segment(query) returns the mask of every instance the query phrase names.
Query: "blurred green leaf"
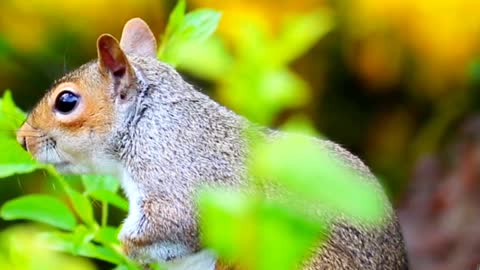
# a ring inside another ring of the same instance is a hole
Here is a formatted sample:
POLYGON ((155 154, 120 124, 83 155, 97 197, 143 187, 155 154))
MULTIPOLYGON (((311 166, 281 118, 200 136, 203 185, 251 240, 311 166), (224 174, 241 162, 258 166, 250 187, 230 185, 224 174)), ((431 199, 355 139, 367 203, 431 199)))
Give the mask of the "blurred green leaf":
POLYGON ((204 79, 211 80, 222 80, 230 68, 233 63, 233 58, 226 49, 221 39, 214 35, 213 37, 206 40, 199 47, 198 44, 191 43, 184 45, 182 52, 179 56, 178 63, 178 68, 204 79))
POLYGON ((191 44, 196 44, 197 46, 213 34, 217 27, 220 19, 220 13, 214 10, 202 9, 197 10, 188 13, 184 16, 180 15, 185 8, 183 3, 179 2, 167 26, 167 32, 163 39, 158 52, 159 59, 174 66, 178 64, 181 55, 185 47, 192 46, 191 44))
POLYGON ((170 14, 166 30, 164 35, 167 37, 171 36, 172 33, 176 31, 181 24, 182 24, 185 16, 186 8, 186 1, 184 0, 179 0, 176 5, 172 12, 170 14))
POLYGON ((94 237, 94 233, 86 227, 81 224, 77 226, 73 232, 73 239, 72 237, 73 248, 75 253, 79 253, 79 252, 83 246, 91 241, 94 237))
POLYGON ((248 269, 275 269, 284 270, 295 269, 306 257, 311 247, 320 241, 325 237, 327 229, 323 224, 307 219, 303 215, 289 209, 282 205, 264 201, 258 198, 243 194, 224 191, 210 191, 203 192, 200 196, 199 204, 201 216, 202 239, 207 246, 215 249, 222 256, 228 260, 236 262, 248 269))
POLYGON ((122 210, 127 211, 128 211, 128 201, 116 193, 106 190, 98 190, 91 192, 89 195, 93 198, 100 201, 104 201, 122 210))
POLYGON ((120 244, 120 243, 117 236, 118 236, 119 228, 115 227, 105 226, 106 227, 102 227, 96 232, 95 237, 95 241, 106 244, 120 244))
POLYGON ((379 222, 385 213, 383 198, 379 196, 378 187, 374 183, 349 167, 345 164, 346 160, 342 160, 323 145, 309 137, 292 134, 279 139, 272 143, 265 143, 257 145, 252 155, 253 159, 252 173, 261 179, 271 179, 283 185, 303 198, 319 203, 326 209, 330 209, 344 213, 354 221, 360 220, 364 222, 374 223, 379 222))
POLYGON ((114 193, 118 191, 120 186, 118 179, 112 176, 89 175, 82 175, 81 177, 85 190, 86 193, 89 194, 93 193, 97 191, 109 191, 114 193))
POLYGON ((274 54, 269 58, 271 59, 279 64, 287 64, 297 58, 304 54, 320 39, 333 28, 334 24, 332 16, 327 10, 319 10, 310 14, 304 15, 300 15, 292 17, 285 22, 278 40, 274 43, 277 44, 275 49, 270 51, 274 54))
POLYGON ((84 223, 93 228, 97 227, 98 225, 94 219, 93 210, 91 203, 87 196, 82 194, 68 186, 64 186, 66 192, 72 203, 74 209, 77 214, 84 223))
POLYGON ((68 208, 68 207, 56 198, 45 195, 27 195, 22 197, 14 199, 5 203, 0 210, 1 217, 6 220, 25 219, 41 222, 66 230, 72 230, 75 228, 76 222, 75 218, 68 208))
POLYGON ((235 109, 239 111, 249 119, 257 123, 268 125, 274 120, 275 116, 283 110, 289 108, 297 108, 306 104, 309 100, 309 91, 308 86, 303 80, 286 68, 267 69, 267 67, 261 67, 254 69, 250 67, 250 63, 239 63, 231 76, 226 78, 225 92, 229 91, 226 97, 227 101, 235 109))
POLYGON ((124 263, 124 258, 119 254, 115 251, 110 248, 105 247, 96 245, 90 242, 86 242, 79 246, 76 246, 77 237, 74 233, 52 232, 42 233, 42 239, 51 249, 68 253, 75 255, 86 256, 84 257, 94 258, 109 262, 115 264, 120 264, 124 263))
POLYGON ((23 270, 48 270, 52 269, 73 270, 92 270, 96 269, 92 263, 84 258, 74 257, 52 251, 42 242, 39 236, 43 226, 37 226, 24 224, 18 225, 18 224, 10 227, 0 233, 0 269, 23 270))
POLYGON ((46 168, 48 175, 59 183, 65 191, 70 200, 75 211, 82 221, 91 228, 97 229, 98 225, 94 219, 93 210, 91 203, 87 196, 73 189, 66 181, 63 176, 58 173, 53 166, 47 166, 46 168))

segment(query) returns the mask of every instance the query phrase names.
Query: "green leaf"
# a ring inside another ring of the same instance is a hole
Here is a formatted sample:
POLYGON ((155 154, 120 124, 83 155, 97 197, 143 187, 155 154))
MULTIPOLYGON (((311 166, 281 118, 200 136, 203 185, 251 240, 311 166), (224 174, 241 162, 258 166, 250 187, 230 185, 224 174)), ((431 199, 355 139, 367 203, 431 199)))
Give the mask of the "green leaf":
POLYGON ((96 232, 95 237, 95 241, 97 241, 104 244, 120 244, 120 243, 118 239, 119 228, 115 227, 107 226, 103 227, 100 227, 98 231, 96 232))
POLYGON ((95 191, 90 193, 89 195, 93 198, 99 201, 104 201, 122 210, 127 211, 128 211, 128 202, 122 197, 116 193, 106 190, 97 190, 95 191))
POLYGON ((93 228, 99 227, 94 218, 93 209, 91 203, 87 196, 82 194, 68 186, 64 187, 67 194, 71 201, 76 213, 85 224, 93 228))
POLYGON ((3 205, 0 211, 1 217, 6 220, 25 219, 41 222, 66 230, 74 230, 76 223, 76 221, 74 216, 66 205, 58 199, 47 195, 27 195, 7 202, 3 205))
POLYGON ((219 12, 213 10, 201 9, 189 13, 184 16, 182 23, 173 29, 172 30, 173 32, 166 36, 161 45, 158 56, 160 60, 175 66, 178 62, 184 49, 192 44, 196 44, 197 46, 211 36, 217 27, 221 16, 219 12))
POLYGON ((78 255, 86 257, 93 258, 109 262, 115 264, 121 264, 125 262, 125 258, 120 254, 111 248, 104 246, 99 246, 94 244, 90 242, 85 242, 79 246, 76 246, 77 242, 77 236, 73 233, 51 232, 42 234, 42 239, 51 249, 68 253, 74 255, 78 255))
POLYGON ((186 1, 184 0, 179 0, 176 5, 172 12, 170 14, 165 34, 166 37, 169 37, 183 22, 185 16, 186 6, 186 1))
POLYGON ((252 173, 261 179, 272 179, 286 187, 290 191, 295 193, 294 197, 304 198, 320 205, 329 210, 346 214, 353 221, 360 221, 378 224, 385 214, 385 198, 380 195, 377 184, 347 165, 348 160, 342 160, 340 156, 336 156, 331 148, 335 145, 330 145, 325 142, 317 141, 309 137, 292 134, 279 139, 273 143, 259 144, 252 155, 253 159, 252 173))
POLYGON ((75 230, 74 230, 72 235, 73 235, 72 241, 75 254, 76 253, 78 253, 84 245, 90 242, 94 237, 94 233, 86 227, 84 225, 80 224, 81 225, 76 226, 75 230))
POLYGON ((208 38, 214 33, 218 26, 221 17, 221 13, 217 11, 208 9, 199 9, 186 14, 183 22, 180 26, 178 30, 172 35, 172 39, 178 38, 180 42, 184 42, 191 41, 200 42, 204 41, 208 38))
POLYGON ((86 194, 85 195, 75 190, 65 181, 64 177, 57 172, 54 167, 49 165, 45 167, 46 171, 47 171, 49 176, 58 181, 67 194, 72 204, 75 211, 82 221, 91 228, 96 229, 98 226, 94 218, 92 205, 86 194))
POLYGON ((253 196, 246 197, 242 194, 223 191, 208 191, 201 193, 199 202, 203 241, 207 246, 215 249, 220 255, 229 260, 239 263, 244 269, 275 269, 284 270, 295 269, 305 258, 311 248, 319 241, 327 235, 327 228, 320 222, 309 219, 297 212, 289 209, 283 205, 272 202, 267 202, 253 196))
POLYGON ((18 174, 29 173, 35 170, 44 167, 34 160, 28 152, 27 152, 20 146, 16 140, 9 138, 0 138, 0 178, 8 177, 14 174, 18 174))
POLYGON ((220 38, 214 35, 213 37, 205 40, 200 47, 194 43, 189 43, 183 46, 182 52, 177 61, 179 69, 186 71, 203 79, 220 81, 225 78, 225 74, 231 67, 234 60, 220 38))
POLYGON ((82 175, 81 179, 83 184, 85 188, 85 192, 88 194, 101 190, 102 191, 109 191, 114 193, 118 191, 120 186, 119 182, 116 178, 111 176, 89 175, 82 175))
POLYGON ((273 55, 271 55, 270 59, 281 65, 287 64, 307 52, 309 49, 332 29, 334 25, 332 15, 326 10, 319 10, 309 14, 292 17, 285 22, 282 33, 277 41, 275 41, 276 49, 272 50, 273 55))
POLYGON ((17 108, 12 99, 11 93, 7 90, 0 101, 0 178, 8 177, 14 174, 18 174, 29 173, 42 167, 42 165, 36 162, 29 153, 24 150, 17 142, 15 133, 18 128, 23 122, 25 118, 25 114, 21 110, 17 108))
POLYGON ((26 114, 16 106, 13 100, 11 92, 8 90, 6 90, 3 96, 1 103, 1 109, 2 113, 6 118, 10 119, 11 127, 15 130, 19 128, 24 121, 26 117, 26 114))

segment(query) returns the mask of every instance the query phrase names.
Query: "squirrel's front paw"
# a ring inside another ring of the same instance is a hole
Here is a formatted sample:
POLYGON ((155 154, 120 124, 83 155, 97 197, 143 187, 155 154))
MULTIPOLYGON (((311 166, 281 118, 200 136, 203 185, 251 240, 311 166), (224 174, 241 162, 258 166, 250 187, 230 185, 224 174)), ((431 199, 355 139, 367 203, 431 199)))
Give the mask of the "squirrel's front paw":
POLYGON ((153 234, 149 234, 146 232, 152 232, 146 229, 146 221, 138 223, 135 223, 138 225, 133 225, 133 219, 127 218, 119 235, 119 239, 122 243, 125 254, 132 259, 143 264, 158 262, 164 262, 183 256, 192 252, 187 246, 169 241, 159 241, 157 236, 153 234))
POLYGON ((143 264, 153 263, 160 262, 165 262, 181 257, 186 256, 192 252, 186 247, 184 245, 171 243, 161 242, 152 243, 141 240, 136 240, 129 239, 122 241, 124 252, 132 259, 143 264))

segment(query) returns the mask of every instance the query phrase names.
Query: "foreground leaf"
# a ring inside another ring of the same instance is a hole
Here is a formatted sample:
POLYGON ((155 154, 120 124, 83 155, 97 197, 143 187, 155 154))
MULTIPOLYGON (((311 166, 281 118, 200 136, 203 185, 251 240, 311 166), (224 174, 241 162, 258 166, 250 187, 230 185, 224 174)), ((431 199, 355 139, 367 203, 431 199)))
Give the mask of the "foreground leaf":
POLYGON ((162 39, 162 43, 158 51, 158 58, 163 61, 172 65, 175 66, 181 61, 182 51, 194 44, 199 45, 212 35, 218 25, 220 18, 220 13, 213 10, 204 9, 196 10, 185 15, 183 15, 185 8, 185 3, 180 1, 171 16, 167 28, 166 34, 162 39))
POLYGON ((111 176, 95 175, 82 175, 81 179, 85 189, 85 192, 88 194, 98 191, 109 191, 114 193, 118 191, 120 186, 119 182, 116 178, 111 176))
POLYGON ((385 213, 384 202, 386 198, 382 197, 378 186, 370 179, 365 179, 372 176, 362 175, 347 165, 348 160, 343 160, 339 157, 332 154, 332 150, 325 143, 321 144, 310 137, 298 135, 288 135, 272 143, 259 144, 255 150, 252 171, 259 179, 272 179, 294 193, 296 197, 305 199, 323 206, 329 211, 341 212, 354 222, 370 223, 377 224, 381 221, 385 213))
POLYGON ((0 210, 0 214, 3 219, 8 220, 25 219, 45 223, 66 230, 72 230, 75 228, 76 222, 75 218, 66 205, 58 199, 47 195, 29 195, 14 199, 5 203, 0 210))
POLYGON ((105 247, 96 245, 90 242, 85 242, 78 246, 76 245, 78 244, 76 235, 72 233, 51 232, 42 234, 42 240, 49 245, 48 246, 54 250, 59 251, 65 252, 74 255, 78 255, 86 257, 99 259, 105 261, 115 264, 120 264, 124 262, 124 258, 118 253, 112 249, 105 247))
POLYGON ((327 235, 327 229, 322 223, 307 218, 301 214, 290 210, 283 205, 272 202, 267 202, 253 196, 248 197, 243 194, 221 191, 208 191, 201 194, 199 203, 201 214, 202 235, 204 243, 218 252, 221 256, 229 261, 237 262, 246 269, 270 269, 283 270, 296 269, 307 257, 310 249, 327 235))
POLYGON ((128 202, 122 197, 116 193, 106 190, 98 190, 91 193, 90 194, 91 197, 99 201, 107 202, 108 203, 124 211, 128 211, 128 202))

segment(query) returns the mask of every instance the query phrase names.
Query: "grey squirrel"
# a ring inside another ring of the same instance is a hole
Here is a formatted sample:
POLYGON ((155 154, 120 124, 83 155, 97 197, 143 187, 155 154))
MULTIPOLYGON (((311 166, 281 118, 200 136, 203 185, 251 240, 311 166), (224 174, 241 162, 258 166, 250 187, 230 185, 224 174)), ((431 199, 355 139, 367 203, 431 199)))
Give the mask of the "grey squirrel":
MULTIPOLYGON (((157 60, 155 38, 148 26, 143 20, 136 18, 126 22, 120 43, 110 34, 102 34, 97 41, 98 60, 87 63, 57 81, 33 110, 17 134, 18 142, 39 161, 52 164, 61 172, 79 174, 88 173, 109 174, 118 177, 130 204, 130 209, 119 236, 127 254, 132 258, 142 263, 171 260, 170 269, 226 269, 230 266, 219 263, 211 252, 204 250, 199 241, 198 214, 195 204, 195 193, 201 185, 220 186, 236 189, 247 185, 247 170, 248 142, 243 133, 244 128, 252 128, 261 136, 274 140, 279 133, 265 128, 259 128, 194 89, 171 67, 157 60)), ((350 224, 340 218, 334 223, 330 238, 320 247, 314 247, 313 257, 303 265, 302 269, 409 269, 402 237, 396 215, 376 179, 360 160, 336 144, 326 140, 318 140, 320 146, 343 160, 346 165, 378 185, 378 191, 387 211, 385 224, 374 228, 350 224)))

